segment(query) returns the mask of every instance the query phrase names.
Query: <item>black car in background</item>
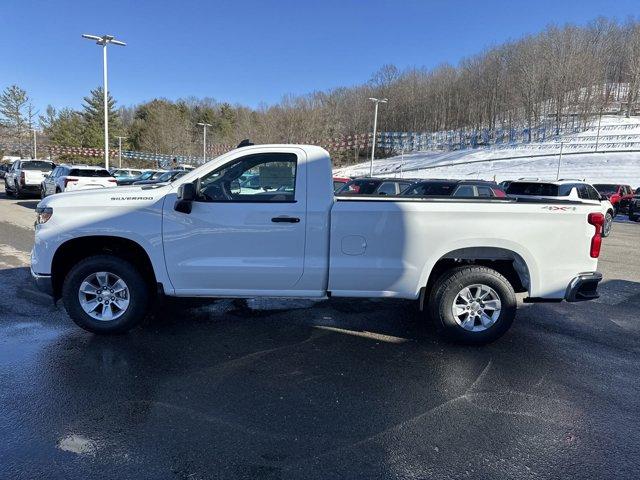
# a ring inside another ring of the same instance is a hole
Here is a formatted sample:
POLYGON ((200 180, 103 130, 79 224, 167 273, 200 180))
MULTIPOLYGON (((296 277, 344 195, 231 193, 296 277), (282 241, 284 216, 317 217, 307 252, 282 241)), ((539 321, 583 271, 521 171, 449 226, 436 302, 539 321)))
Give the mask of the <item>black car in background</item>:
POLYGON ((398 195, 409 186, 416 181, 413 179, 382 178, 368 178, 357 178, 348 182, 334 193, 337 195, 398 195))
POLYGON ((476 197, 493 198, 503 198, 506 196, 504 191, 494 182, 479 180, 460 180, 438 179, 426 179, 424 180, 416 181, 402 192, 403 196, 423 197, 434 196, 476 197))

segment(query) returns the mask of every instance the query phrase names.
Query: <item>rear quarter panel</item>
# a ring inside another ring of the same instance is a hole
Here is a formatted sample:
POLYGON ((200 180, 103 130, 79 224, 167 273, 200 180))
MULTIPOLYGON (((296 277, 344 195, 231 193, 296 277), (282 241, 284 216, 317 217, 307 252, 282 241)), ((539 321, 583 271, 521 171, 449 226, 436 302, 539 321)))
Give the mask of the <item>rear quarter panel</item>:
POLYGON ((530 278, 529 295, 533 297, 562 298, 568 284, 578 273, 597 270, 597 259, 590 258, 589 249, 594 227, 587 223, 587 212, 598 211, 599 207, 576 204, 565 208, 547 204, 529 204, 495 201, 366 201, 349 199, 336 201, 331 214, 331 232, 329 289, 335 296, 384 296, 408 298, 417 298, 421 288, 425 286, 435 263, 450 252, 461 248, 478 247, 495 247, 509 250, 520 256, 526 264, 530 278))

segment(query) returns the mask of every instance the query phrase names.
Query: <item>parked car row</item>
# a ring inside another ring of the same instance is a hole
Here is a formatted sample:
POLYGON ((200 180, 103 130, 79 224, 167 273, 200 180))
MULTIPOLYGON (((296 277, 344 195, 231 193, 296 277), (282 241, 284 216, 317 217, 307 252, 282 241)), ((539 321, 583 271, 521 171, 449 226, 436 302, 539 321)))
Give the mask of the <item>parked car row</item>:
MULTIPOLYGON (((431 197, 504 198, 534 198, 540 200, 560 200, 593 202, 599 205, 604 218, 603 233, 605 237, 610 234, 614 217, 618 211, 629 210, 632 198, 631 188, 626 185, 599 185, 599 189, 581 180, 564 179, 556 181, 546 181, 538 179, 525 179, 505 181, 498 184, 494 182, 482 180, 418 179, 375 178, 368 177, 352 179, 346 182, 340 182, 344 179, 334 179, 335 195, 395 195, 413 197, 431 197)), ((640 217, 640 196, 638 202, 634 202, 634 211, 640 217)))
POLYGON ((0 170, 5 184, 5 192, 10 196, 14 195, 20 198, 29 194, 35 195, 39 194, 41 198, 66 191, 113 187, 121 185, 140 185, 170 182, 187 173, 192 167, 168 170, 116 169, 108 170, 99 166, 56 164, 48 160, 16 160, 12 164, 2 165, 0 170))
MULTIPOLYGON (((367 177, 354 179, 340 185, 334 192, 338 195, 395 195, 421 197, 428 196, 482 197, 505 197, 505 192, 494 182, 479 180, 424 179, 371 178, 367 177)), ((337 181, 334 178, 334 189, 337 181)))

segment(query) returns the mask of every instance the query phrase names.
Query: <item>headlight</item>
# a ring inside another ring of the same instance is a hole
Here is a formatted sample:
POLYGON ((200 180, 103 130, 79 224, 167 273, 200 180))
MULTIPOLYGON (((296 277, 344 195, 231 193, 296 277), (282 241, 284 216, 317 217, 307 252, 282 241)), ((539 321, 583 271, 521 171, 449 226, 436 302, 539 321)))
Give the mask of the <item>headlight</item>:
POLYGON ((53 213, 53 209, 50 207, 39 207, 37 208, 36 209, 36 216, 37 214, 35 225, 38 225, 46 223, 51 217, 53 213))

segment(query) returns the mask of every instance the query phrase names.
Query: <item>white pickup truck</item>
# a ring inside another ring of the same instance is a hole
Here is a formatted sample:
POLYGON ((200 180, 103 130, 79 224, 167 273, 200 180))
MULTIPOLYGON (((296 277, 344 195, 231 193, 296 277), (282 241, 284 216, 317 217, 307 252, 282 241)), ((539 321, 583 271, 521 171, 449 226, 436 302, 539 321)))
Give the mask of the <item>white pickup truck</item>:
POLYGON ((361 196, 334 197, 330 155, 320 147, 299 145, 266 145, 238 148, 211 161, 170 184, 115 188, 64 193, 43 199, 38 206, 31 270, 37 284, 56 298, 62 298, 68 314, 80 326, 95 333, 116 333, 131 329, 147 315, 158 295, 185 297, 392 297, 418 300, 444 333, 456 340, 469 343, 484 343, 500 337, 511 325, 516 312, 516 292, 527 292, 527 301, 576 301, 596 298, 601 275, 596 271, 604 219, 598 206, 577 201, 551 201, 491 198, 433 198, 361 196), (259 176, 259 188, 241 188, 240 178, 259 176))

